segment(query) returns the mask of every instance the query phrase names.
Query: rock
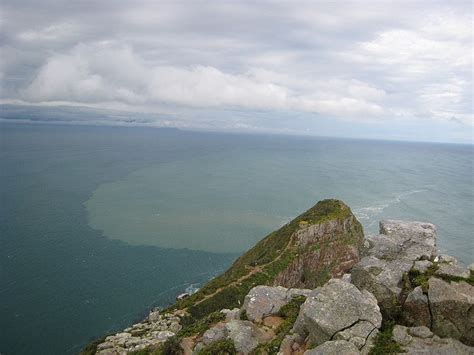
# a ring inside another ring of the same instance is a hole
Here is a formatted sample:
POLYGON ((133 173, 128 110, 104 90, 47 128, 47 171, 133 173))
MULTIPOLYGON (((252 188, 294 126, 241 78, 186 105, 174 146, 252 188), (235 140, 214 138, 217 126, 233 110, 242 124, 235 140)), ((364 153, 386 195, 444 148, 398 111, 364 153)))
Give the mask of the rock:
MULTIPOLYGON (((314 297, 310 296, 301 307, 300 312, 294 326, 294 331, 302 336, 308 335, 310 344, 321 344, 329 340, 339 332, 355 327, 353 331, 353 335, 363 328, 365 336, 364 339, 369 335, 372 330, 381 326, 382 317, 375 297, 365 290, 361 292, 353 285, 338 279, 331 279, 314 297)), ((351 329, 344 333, 351 340, 351 329)))
POLYGON ((202 337, 202 342, 206 345, 208 345, 214 342, 219 341, 226 339, 226 338, 228 334, 228 330, 225 324, 219 323, 218 324, 205 331, 202 337))
POLYGON ((392 335, 392 339, 397 343, 403 346, 407 345, 408 344, 413 340, 412 336, 408 334, 407 329, 407 327, 399 325, 395 325, 393 329, 392 335))
POLYGON ((378 329, 374 329, 371 334, 367 337, 365 345, 360 349, 362 355, 369 355, 374 345, 375 340, 377 337, 379 333, 379 331, 378 329))
POLYGON ((413 270, 417 271, 421 273, 425 273, 428 269, 428 268, 432 266, 434 264, 430 261, 426 260, 418 260, 420 261, 415 261, 413 268, 413 270))
POLYGON ((412 327, 408 329, 409 334, 415 337, 421 338, 424 339, 433 337, 434 334, 431 331, 428 327, 424 326, 419 326, 415 327, 412 327))
POLYGON ((410 354, 426 354, 449 355, 455 354, 462 355, 474 354, 474 348, 465 345, 455 339, 449 338, 440 338, 430 332, 428 328, 424 327, 409 328, 397 325, 394 327, 392 339, 402 347, 405 353, 410 354))
POLYGON ((341 279, 341 280, 346 282, 351 283, 351 274, 344 274, 341 279))
POLYGON ((469 278, 470 274, 469 270, 455 264, 452 264, 440 263, 436 272, 434 273, 437 275, 450 277, 461 278, 469 278))
POLYGON ((334 340, 343 340, 348 341, 354 344, 358 348, 356 349, 360 349, 365 345, 367 337, 369 336, 374 329, 373 324, 367 321, 360 321, 351 327, 335 334, 332 338, 334 340))
POLYGON ((159 331, 154 334, 154 339, 158 341, 159 342, 164 342, 169 338, 175 335, 176 334, 170 331, 159 331))
POLYGON ((438 260, 436 260, 440 263, 457 264, 458 264, 458 260, 450 255, 442 254, 438 256, 438 260))
POLYGON ((149 316, 148 317, 148 321, 153 323, 161 320, 161 316, 159 311, 157 310, 150 312, 149 316))
POLYGON ((237 320, 241 319, 240 318, 241 310, 237 308, 231 309, 233 310, 225 309, 221 310, 221 313, 225 314, 226 318, 226 321, 237 320))
POLYGON ((232 340, 237 351, 245 354, 249 354, 258 346, 259 342, 257 339, 256 333, 260 330, 251 322, 247 321, 234 320, 226 324, 226 328, 228 333, 228 337, 232 340))
POLYGON ((359 355, 360 353, 358 349, 351 343, 346 341, 340 340, 334 341, 328 341, 320 345, 313 349, 309 350, 304 353, 306 355, 343 355, 341 354, 348 355, 359 355))
POLYGON ((471 271, 469 272, 474 272, 474 263, 471 263, 468 267, 468 269, 471 271))
POLYGON ((434 333, 442 337, 451 337, 460 340, 469 345, 474 345, 474 287, 464 282, 453 282, 449 283, 431 276, 428 282, 429 286, 428 293, 432 316, 432 329, 434 333))
POLYGON ((171 323, 168 328, 169 330, 170 331, 176 334, 177 333, 182 329, 182 327, 179 323, 175 322, 171 322, 171 323))
POLYGON ((298 350, 304 342, 304 338, 297 334, 289 334, 288 336, 287 334, 280 345, 279 354, 285 355, 289 355, 293 354, 293 352, 298 350))
POLYGON ((308 295, 312 290, 289 289, 279 286, 275 287, 265 286, 256 286, 246 295, 242 309, 243 308, 246 312, 247 318, 252 321, 261 322, 264 317, 277 314, 280 309, 290 301, 293 296, 302 295, 308 295))
POLYGON ((422 288, 419 286, 412 290, 408 295, 403 306, 403 317, 407 324, 414 326, 422 326, 431 327, 431 318, 428 300, 428 297, 423 293, 422 288))
POLYGON ((400 304, 400 298, 402 290, 402 285, 403 275, 411 269, 413 262, 407 259, 395 260, 382 260, 372 256, 368 256, 363 258, 360 262, 353 267, 352 272, 352 283, 360 289, 366 289, 374 295, 383 311, 387 314, 392 315, 396 313, 400 304))

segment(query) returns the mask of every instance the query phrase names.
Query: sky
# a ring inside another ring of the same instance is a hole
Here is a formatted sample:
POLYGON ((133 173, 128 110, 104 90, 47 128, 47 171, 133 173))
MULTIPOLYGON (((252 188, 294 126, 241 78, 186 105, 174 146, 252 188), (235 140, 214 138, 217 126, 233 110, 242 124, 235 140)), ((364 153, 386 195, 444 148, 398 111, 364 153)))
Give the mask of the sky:
POLYGON ((84 124, 139 125, 201 130, 258 133, 283 133, 322 136, 473 143, 473 4, 469 1, 258 1, 99 1, 3 0, 0 6, 0 120, 6 120, 84 124))

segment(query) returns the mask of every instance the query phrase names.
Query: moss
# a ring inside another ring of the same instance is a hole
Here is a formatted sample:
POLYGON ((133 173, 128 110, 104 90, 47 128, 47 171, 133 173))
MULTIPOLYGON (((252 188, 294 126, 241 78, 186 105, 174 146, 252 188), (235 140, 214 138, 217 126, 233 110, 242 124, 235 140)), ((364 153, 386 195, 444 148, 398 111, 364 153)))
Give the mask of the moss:
POLYGON ((382 329, 376 337, 374 341, 374 345, 370 351, 368 355, 379 355, 392 354, 403 353, 404 351, 402 347, 392 339, 394 324, 396 323, 392 322, 388 322, 383 325, 382 329))
POLYGON ((237 354, 234 344, 231 339, 225 339, 227 340, 218 341, 211 344, 201 350, 198 354, 201 355, 232 355, 237 354))
POLYGON ((414 288, 420 285, 422 289, 425 294, 428 290, 428 281, 435 273, 438 269, 438 265, 437 263, 433 263, 426 271, 427 272, 422 273, 417 270, 411 269, 408 274, 410 282, 413 287, 414 288))

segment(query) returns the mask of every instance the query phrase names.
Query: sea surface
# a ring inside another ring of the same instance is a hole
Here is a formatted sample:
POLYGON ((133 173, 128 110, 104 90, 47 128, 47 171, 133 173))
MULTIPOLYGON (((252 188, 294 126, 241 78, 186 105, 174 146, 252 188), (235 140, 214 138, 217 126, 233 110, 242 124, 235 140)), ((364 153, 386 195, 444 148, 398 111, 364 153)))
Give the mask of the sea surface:
POLYGON ((346 202, 363 224, 367 234, 377 233, 379 220, 386 218, 428 221, 438 225, 438 247, 466 264, 473 262, 474 199, 473 169, 474 151, 471 145, 392 142, 282 136, 203 133, 165 129, 2 123, 0 127, 0 354, 74 354, 93 338, 124 327, 144 316, 151 306, 165 306, 188 287, 196 287, 225 270, 236 257, 271 231, 279 227, 323 198, 339 198, 346 202))

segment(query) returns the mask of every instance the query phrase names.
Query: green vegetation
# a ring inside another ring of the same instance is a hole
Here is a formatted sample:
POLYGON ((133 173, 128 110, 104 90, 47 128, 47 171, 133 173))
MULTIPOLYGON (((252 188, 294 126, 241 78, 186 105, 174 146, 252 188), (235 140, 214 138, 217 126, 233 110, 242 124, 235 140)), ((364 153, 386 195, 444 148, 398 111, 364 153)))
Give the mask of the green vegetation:
POLYGON ((381 330, 374 340, 374 347, 370 350, 369 355, 380 355, 401 353, 405 351, 401 348, 399 344, 392 340, 393 330, 395 323, 393 322, 388 322, 383 325, 381 330))
POLYGON ((276 337, 270 342, 264 346, 264 352, 271 354, 277 354, 279 350, 281 344, 283 340, 292 328, 298 316, 301 306, 306 299, 304 296, 297 296, 299 297, 294 297, 291 301, 280 309, 279 314, 284 320, 282 324, 280 324, 276 331, 276 337))
POLYGON ((91 342, 87 344, 85 348, 80 352, 80 355, 93 355, 95 354, 97 350, 97 346, 105 341, 106 335, 91 342))
POLYGON ((178 334, 179 337, 186 337, 196 335, 201 335, 208 329, 213 325, 225 319, 225 315, 219 311, 217 311, 209 314, 205 317, 201 319, 197 320, 190 316, 184 317, 182 318, 181 323, 184 326, 178 334))
MULTIPOLYGON (((245 296, 255 285, 270 284, 281 271, 285 270, 298 254, 298 249, 291 238, 295 231, 312 224, 317 224, 335 219, 342 220, 352 216, 351 209, 339 200, 324 200, 319 202, 313 207, 276 231, 271 233, 238 259, 234 263, 225 273, 212 280, 196 293, 187 298, 177 302, 170 310, 177 309, 186 309, 190 315, 190 323, 198 323, 209 314, 224 308, 231 309, 242 305, 245 296)), ((319 281, 324 282, 329 278, 329 272, 323 272, 313 275, 308 275, 315 283, 319 281)), ((362 226, 356 221, 356 229, 350 233, 349 237, 354 239, 356 234, 362 235, 362 226)), ((201 325, 196 325, 196 329, 201 329, 201 325)))
POLYGON ((408 274, 410 282, 411 282, 412 288, 414 288, 420 285, 422 289, 425 294, 428 290, 428 281, 435 273, 438 269, 439 267, 437 263, 433 263, 427 270, 426 272, 422 273, 417 270, 411 269, 408 274))
POLYGON ((224 340, 218 341, 213 343, 201 350, 198 354, 201 355, 232 355, 237 354, 234 344, 231 339, 226 339, 228 340, 224 340))

